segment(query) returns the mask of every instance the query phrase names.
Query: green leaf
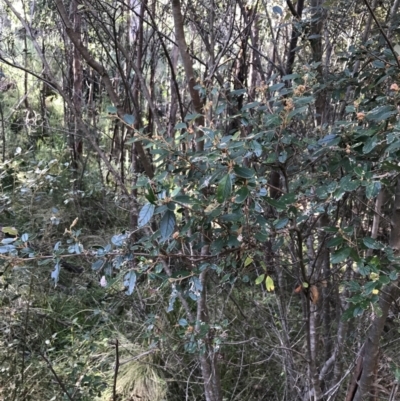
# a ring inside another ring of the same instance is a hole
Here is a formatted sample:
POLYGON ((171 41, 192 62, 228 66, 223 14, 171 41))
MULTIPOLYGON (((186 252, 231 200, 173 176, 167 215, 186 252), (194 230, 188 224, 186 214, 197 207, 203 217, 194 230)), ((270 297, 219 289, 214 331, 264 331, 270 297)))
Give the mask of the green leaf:
POLYGON ((92 270, 96 271, 100 269, 103 265, 104 264, 104 260, 103 259, 99 259, 93 263, 91 267, 92 269, 92 270))
POLYGON ((192 113, 194 114, 189 114, 185 116, 184 121, 190 122, 197 119, 197 118, 202 116, 201 114, 197 113, 192 113))
POLYGON ((278 91, 284 87, 285 87, 285 84, 283 83, 279 83, 268 87, 268 90, 269 92, 278 91))
POLYGON ((199 202, 198 200, 190 197, 191 196, 185 195, 178 195, 173 198, 173 201, 183 204, 191 205, 196 204, 200 203, 199 202))
MULTIPOLYGON (((395 142, 391 144, 389 144, 391 145, 387 147, 385 151, 389 153, 396 151, 400 148, 400 142, 399 140, 395 142)), ((396 167, 398 167, 397 165, 396 167)))
POLYGON ((274 227, 277 229, 281 229, 283 228, 288 224, 289 220, 288 218, 283 218, 281 219, 280 219, 275 222, 274 223, 274 227))
POLYGON ((264 242, 268 239, 268 235, 264 233, 259 233, 261 232, 257 233, 256 233, 254 237, 255 237, 256 240, 260 243, 264 242))
POLYGON ((269 276, 267 276, 265 280, 265 283, 267 291, 272 292, 270 291, 274 291, 275 288, 273 279, 269 276))
POLYGON ((340 137, 338 135, 334 134, 330 134, 318 140, 318 144, 321 146, 332 146, 337 139, 339 138, 340 141, 340 137))
POLYGON ((370 249, 382 249, 383 247, 383 245, 374 239, 369 237, 365 237, 364 239, 363 237, 363 242, 366 247, 370 249))
POLYGON ((234 90, 229 93, 231 95, 235 96, 239 96, 245 94, 246 94, 246 89, 236 89, 238 90, 234 90))
POLYGON ((293 73, 293 74, 284 75, 282 78, 282 81, 291 80, 299 78, 301 78, 301 75, 297 73, 293 73))
POLYGON ((218 186, 217 189, 216 197, 218 202, 222 203, 227 200, 230 196, 232 191, 232 184, 230 174, 226 174, 220 181, 218 186))
POLYGON ((144 205, 139 213, 138 222, 138 227, 142 227, 148 223, 151 219, 154 213, 155 209, 155 205, 150 203, 148 203, 144 205))
POLYGON ((229 213, 225 215, 222 215, 221 218, 222 221, 228 221, 232 222, 241 220, 242 216, 243 218, 243 213, 241 212, 237 212, 235 213, 229 213))
POLYGON ((237 176, 243 178, 248 179, 253 177, 254 175, 254 170, 244 167, 238 166, 240 165, 235 165, 234 167, 234 171, 237 176))
POLYGON ((372 151, 376 146, 378 142, 378 137, 376 136, 372 136, 374 137, 368 138, 368 139, 365 143, 363 147, 363 153, 366 154, 372 151))
POLYGON ((2 227, 1 230, 4 234, 7 234, 13 236, 17 236, 18 234, 18 230, 14 227, 2 227))
POLYGON ((338 227, 334 227, 326 226, 322 228, 323 230, 323 231, 332 233, 336 233, 340 230, 339 229, 338 227))
POLYGON ((242 186, 236 193, 235 202, 239 204, 244 202, 247 198, 250 192, 248 188, 246 186, 242 186))
POLYGON ((157 199, 153 190, 150 184, 149 186, 148 184, 147 189, 148 191, 146 195, 145 196, 148 201, 153 204, 155 204, 157 200, 157 199))
POLYGON ((304 106, 302 107, 297 107, 289 112, 288 117, 290 119, 295 116, 299 114, 303 114, 307 111, 308 107, 309 106, 304 106))
POLYGON ((167 210, 163 216, 160 222, 160 230, 162 238, 163 242, 164 241, 170 237, 174 230, 176 221, 174 212, 170 210, 167 210))
POLYGON ((361 166, 357 166, 354 168, 354 172, 361 177, 363 177, 365 175, 365 171, 361 166))
POLYGON ((224 112, 227 106, 226 104, 221 104, 223 105, 220 105, 216 108, 215 113, 217 115, 218 115, 224 112))
POLYGON ((253 258, 249 256, 248 255, 244 263, 244 267, 246 267, 252 263, 253 262, 253 258))
POLYGON ((353 314, 354 318, 355 317, 361 316, 364 312, 364 309, 362 307, 358 306, 357 305, 354 309, 353 314))
POLYGON ((279 200, 275 200, 275 199, 269 197, 265 197, 265 199, 267 202, 267 203, 276 208, 281 210, 285 210, 286 208, 286 204, 283 202, 279 200))
POLYGON ((115 235, 111 238, 111 242, 116 246, 118 247, 122 247, 124 244, 127 237, 127 235, 125 234, 118 234, 116 235, 115 235))
POLYGON ((134 116, 130 114, 124 114, 123 117, 124 122, 128 124, 128 125, 132 125, 134 124, 135 120, 134 116))
POLYGON ((365 295, 368 295, 372 293, 379 284, 377 281, 368 281, 364 286, 364 291, 365 295))
POLYGON ((11 243, 16 241, 17 239, 17 237, 12 237, 14 238, 4 238, 1 242, 1 244, 8 245, 6 244, 11 244, 11 243))
POLYGON ((362 263, 361 262, 358 266, 359 274, 365 277, 365 276, 369 275, 371 271, 369 265, 365 265, 362 263))
POLYGON ((124 277, 124 286, 127 287, 126 294, 126 295, 130 295, 133 293, 136 283, 137 278, 136 275, 135 271, 129 271, 124 277))
POLYGON ((359 291, 361 288, 359 283, 353 280, 352 280, 347 283, 347 285, 348 289, 353 292, 359 291))
POLYGON ((389 284, 391 280, 390 279, 389 277, 385 275, 381 275, 379 278, 378 282, 382 284, 383 285, 389 284))
POLYGON ((383 121, 397 114, 397 110, 394 106, 390 105, 385 105, 383 106, 379 106, 370 111, 366 116, 367 120, 374 121, 378 122, 383 121))
POLYGON ((313 96, 304 96, 297 98, 295 102, 296 107, 300 106, 307 105, 314 103, 315 99, 315 97, 313 96))
POLYGON ((254 102, 248 103, 243 106, 242 109, 243 110, 251 109, 259 106, 260 104, 260 102, 256 101, 254 102))
POLYGON ((280 163, 285 163, 287 159, 287 153, 286 151, 282 151, 279 156, 278 159, 280 163))
POLYGON ((376 181, 368 184, 366 188, 366 195, 368 199, 371 199, 376 197, 379 193, 381 189, 381 183, 377 181, 376 181))
POLYGON ((343 237, 339 236, 334 238, 333 238, 329 240, 326 246, 329 247, 336 247, 342 245, 343 241, 343 237))
POLYGON ((340 263, 346 259, 350 254, 351 252, 351 248, 347 247, 345 247, 340 249, 333 254, 331 256, 331 263, 335 264, 340 263))
POLYGON ((351 175, 347 175, 340 180, 340 189, 344 191, 349 192, 356 190, 359 186, 360 185, 360 181, 358 180, 353 180, 351 175))
POLYGON ((354 305, 351 305, 343 314, 341 318, 342 321, 347 321, 351 319, 354 315, 354 311, 355 307, 354 305))
MULTIPOLYGON (((272 9, 273 12, 281 16, 283 15, 283 12, 281 7, 277 6, 273 6, 272 9)), ((295 74, 290 74, 293 75, 297 75, 295 74)), ((288 75, 284 76, 287 77, 288 77, 288 75)))
POLYGON ((260 274, 262 275, 258 276, 255 282, 256 286, 257 285, 261 284, 264 280, 265 278, 265 274, 260 274))
POLYGON ((117 108, 113 106, 107 106, 106 111, 108 112, 106 113, 113 114, 117 114, 117 108))
POLYGON ((174 128, 176 130, 186 129, 187 128, 187 124, 182 122, 178 123, 177 123, 174 128))

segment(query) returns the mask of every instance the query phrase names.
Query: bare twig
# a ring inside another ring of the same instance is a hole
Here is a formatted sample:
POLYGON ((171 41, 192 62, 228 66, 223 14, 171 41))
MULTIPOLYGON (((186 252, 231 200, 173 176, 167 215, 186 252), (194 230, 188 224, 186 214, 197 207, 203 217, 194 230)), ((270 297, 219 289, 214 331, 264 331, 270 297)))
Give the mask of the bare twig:
POLYGON ((119 360, 119 344, 118 339, 115 339, 115 344, 114 342, 115 348, 115 352, 116 356, 114 372, 113 391, 113 401, 117 401, 117 380, 120 363, 119 360))
POLYGON ((62 390, 65 394, 69 400, 74 401, 74 399, 71 394, 70 395, 68 391, 66 388, 64 383, 63 382, 54 370, 50 361, 44 354, 39 351, 40 356, 42 357, 49 367, 52 373, 62 390))

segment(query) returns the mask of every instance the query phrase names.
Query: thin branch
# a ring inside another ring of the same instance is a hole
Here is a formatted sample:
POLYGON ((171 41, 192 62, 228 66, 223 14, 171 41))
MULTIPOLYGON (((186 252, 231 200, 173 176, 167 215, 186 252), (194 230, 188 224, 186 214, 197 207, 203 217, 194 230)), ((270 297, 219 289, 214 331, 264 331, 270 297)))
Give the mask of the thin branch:
POLYGON ((70 395, 63 382, 54 370, 51 363, 47 357, 42 353, 39 351, 40 356, 42 357, 49 367, 52 373, 62 390, 70 401, 74 401, 74 398, 70 395))
POLYGON ((383 29, 375 14, 367 0, 363 0, 368 9, 369 12, 372 17, 377 25, 381 33, 389 47, 396 61, 399 68, 400 68, 400 61, 397 55, 391 42, 386 34, 383 29))
POLYGON ((299 18, 299 16, 292 2, 290 1, 292 0, 286 0, 287 5, 289 8, 292 14, 295 18, 299 18))
POLYGON ((113 389, 113 401, 117 401, 117 383, 118 373, 120 365, 119 358, 119 344, 118 339, 115 339, 115 351, 116 357, 114 374, 113 389))

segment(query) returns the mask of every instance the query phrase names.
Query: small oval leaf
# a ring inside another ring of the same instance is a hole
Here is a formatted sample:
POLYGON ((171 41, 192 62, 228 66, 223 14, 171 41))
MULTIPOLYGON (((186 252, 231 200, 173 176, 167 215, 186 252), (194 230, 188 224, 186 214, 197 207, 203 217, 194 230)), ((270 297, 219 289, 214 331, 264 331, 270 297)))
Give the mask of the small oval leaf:
POLYGON ((138 223, 138 227, 142 227, 148 223, 151 219, 154 213, 155 207, 155 205, 150 203, 148 203, 144 205, 139 213, 138 223))
POLYGON ((383 245, 379 243, 379 242, 372 238, 368 237, 364 238, 363 237, 363 242, 366 247, 370 249, 382 249, 383 247, 383 245))
POLYGON ((344 247, 335 252, 331 257, 331 263, 336 264, 342 262, 349 256, 351 252, 351 248, 347 247, 344 247))
POLYGON ((108 106, 106 110, 108 112, 106 113, 112 114, 116 114, 117 112, 117 108, 113 106, 108 106))
POLYGON ((92 269, 92 270, 96 271, 100 269, 103 265, 104 264, 104 260, 103 259, 99 259, 93 263, 91 267, 92 269))
POLYGON ((167 210, 163 216, 160 223, 160 230, 162 238, 164 241, 169 238, 172 233, 174 232, 176 219, 175 220, 175 215, 173 211, 169 210, 167 210))
POLYGON ((250 192, 248 188, 246 187, 242 187, 236 192, 235 203, 237 203, 239 204, 244 202, 247 198, 250 192))
POLYGON ((273 279, 269 276, 267 276, 265 280, 265 283, 267 291, 271 292, 274 291, 275 288, 273 279))
POLYGON ((265 274, 262 274, 256 279, 255 284, 257 285, 261 284, 264 280, 265 278, 265 274))
POLYGON ((124 286, 127 287, 126 294, 126 295, 130 295, 133 293, 136 283, 136 273, 133 271, 131 271, 127 273, 124 278, 124 286))
POLYGON ((234 167, 234 171, 236 175, 242 178, 248 179, 253 177, 254 175, 254 170, 236 165, 234 167))
POLYGON ((226 174, 221 180, 218 185, 217 192, 216 196, 219 203, 223 203, 225 201, 230 197, 232 190, 232 185, 231 178, 229 174, 226 174))
POLYGON ((135 119, 133 115, 128 114, 124 114, 123 118, 124 122, 128 124, 129 125, 133 125, 135 121, 135 119))

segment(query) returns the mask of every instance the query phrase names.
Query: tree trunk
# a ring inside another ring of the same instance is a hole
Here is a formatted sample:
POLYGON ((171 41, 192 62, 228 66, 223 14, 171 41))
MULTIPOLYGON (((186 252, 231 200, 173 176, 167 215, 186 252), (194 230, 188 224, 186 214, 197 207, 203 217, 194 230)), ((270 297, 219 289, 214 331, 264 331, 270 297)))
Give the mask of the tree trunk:
MULTIPOLYGON (((362 371, 354 397, 351 401, 361 401, 366 400, 371 390, 374 378, 374 373, 378 360, 380 339, 389 311, 390 307, 393 302, 400 294, 400 289, 397 281, 382 288, 379 303, 380 313, 376 313, 371 325, 364 347, 365 354, 362 367, 362 371)), ((394 250, 396 255, 399 255, 400 245, 400 180, 398 178, 391 222, 391 231, 389 244, 394 250)))
MULTIPOLYGON (((181 56, 192 102, 193 102, 193 107, 195 112, 201 115, 195 120, 198 126, 204 126, 203 103, 198 90, 194 88, 197 84, 193 68, 192 61, 187 49, 188 47, 186 43, 184 31, 184 26, 180 0, 172 0, 172 7, 176 40, 181 56)), ((200 139, 204 136, 199 129, 196 129, 196 151, 203 151, 204 147, 204 141, 200 139)))

